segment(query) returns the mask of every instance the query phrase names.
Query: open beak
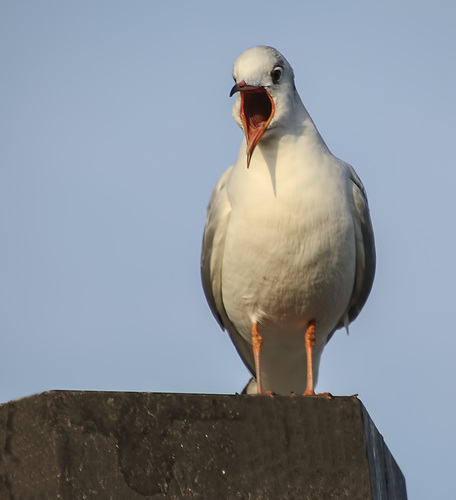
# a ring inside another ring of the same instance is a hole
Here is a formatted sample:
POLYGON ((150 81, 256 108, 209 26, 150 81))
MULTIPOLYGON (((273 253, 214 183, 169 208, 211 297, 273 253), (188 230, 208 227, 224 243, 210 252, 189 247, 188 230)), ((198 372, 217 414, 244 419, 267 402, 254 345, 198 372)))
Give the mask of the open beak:
POLYGON ((251 157, 255 148, 267 129, 274 115, 275 107, 273 99, 264 87, 249 86, 243 80, 233 86, 230 93, 230 97, 239 91, 241 94, 241 102, 240 111, 241 119, 246 137, 247 145, 247 169, 249 166, 251 157))

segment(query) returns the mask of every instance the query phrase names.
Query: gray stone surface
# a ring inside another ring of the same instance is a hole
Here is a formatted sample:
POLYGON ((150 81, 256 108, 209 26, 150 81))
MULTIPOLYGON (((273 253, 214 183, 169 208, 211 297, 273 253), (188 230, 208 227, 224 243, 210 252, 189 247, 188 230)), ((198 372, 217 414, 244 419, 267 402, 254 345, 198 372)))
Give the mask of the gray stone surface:
POLYGON ((189 498, 216 499, 346 499, 406 500, 405 479, 360 400, 343 396, 330 400, 324 398, 206 395, 105 392, 51 391, 0 405, 0 499, 7 499, 185 499, 189 498))

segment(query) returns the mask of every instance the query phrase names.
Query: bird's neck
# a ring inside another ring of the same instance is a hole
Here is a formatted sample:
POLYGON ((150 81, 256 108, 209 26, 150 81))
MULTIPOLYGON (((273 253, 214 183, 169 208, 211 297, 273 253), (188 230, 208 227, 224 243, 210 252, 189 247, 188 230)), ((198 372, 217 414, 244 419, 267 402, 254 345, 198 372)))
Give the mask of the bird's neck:
POLYGON ((328 148, 296 91, 287 104, 287 111, 284 119, 274 128, 270 130, 260 142, 260 146, 267 150, 274 150, 282 147, 285 145, 292 148, 296 145, 302 152, 303 149, 319 150, 325 153, 330 153, 328 148))
POLYGON ((291 128, 291 132, 300 138, 304 138, 309 141, 319 145, 324 148, 328 149, 314 122, 301 100, 299 95, 295 93, 292 105, 292 111, 289 116, 295 118, 288 120, 291 128))

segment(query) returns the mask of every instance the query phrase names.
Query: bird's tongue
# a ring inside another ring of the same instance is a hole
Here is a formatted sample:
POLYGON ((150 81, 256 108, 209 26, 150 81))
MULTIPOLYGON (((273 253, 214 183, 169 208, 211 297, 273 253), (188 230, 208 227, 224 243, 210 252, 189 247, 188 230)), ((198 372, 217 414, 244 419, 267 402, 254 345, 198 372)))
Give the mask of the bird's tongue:
POLYGON ((275 110, 274 103, 268 92, 262 87, 246 90, 241 93, 241 117, 244 127, 247 143, 247 154, 248 162, 247 166, 249 166, 251 156, 255 148, 269 125, 275 110))

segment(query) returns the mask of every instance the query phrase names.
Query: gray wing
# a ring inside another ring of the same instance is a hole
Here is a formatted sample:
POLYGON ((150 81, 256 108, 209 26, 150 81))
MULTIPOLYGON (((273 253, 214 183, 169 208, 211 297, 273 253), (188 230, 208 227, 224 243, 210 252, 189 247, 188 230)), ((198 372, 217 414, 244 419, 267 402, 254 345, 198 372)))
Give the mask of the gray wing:
MULTIPOLYGON (((365 304, 370 293, 374 279, 376 263, 375 243, 373 229, 369 211, 367 196, 363 185, 352 166, 346 163, 341 162, 348 175, 350 183, 352 199, 351 201, 355 233, 356 251, 356 268, 355 281, 351 299, 348 307, 343 317, 337 326, 336 329, 346 326, 356 318, 365 304)), ((328 337, 329 341, 334 332, 328 337)))
POLYGON ((354 216, 354 220, 356 244, 356 272, 354 289, 348 312, 350 322, 356 318, 363 307, 370 293, 374 280, 376 264, 376 258, 374 234, 369 209, 367 197, 363 184, 352 167, 348 164, 350 175, 350 179, 353 183, 352 188, 354 205, 355 211, 354 216))
POLYGON ((253 375, 255 375, 253 354, 251 345, 243 339, 227 316, 223 303, 222 288, 222 269, 225 241, 230 219, 231 209, 227 189, 227 184, 231 171, 231 167, 222 176, 214 189, 209 203, 202 245, 201 264, 201 276, 203 288, 206 298, 212 312, 222 329, 227 329, 232 341, 244 363, 253 375))

